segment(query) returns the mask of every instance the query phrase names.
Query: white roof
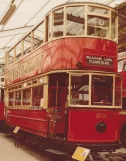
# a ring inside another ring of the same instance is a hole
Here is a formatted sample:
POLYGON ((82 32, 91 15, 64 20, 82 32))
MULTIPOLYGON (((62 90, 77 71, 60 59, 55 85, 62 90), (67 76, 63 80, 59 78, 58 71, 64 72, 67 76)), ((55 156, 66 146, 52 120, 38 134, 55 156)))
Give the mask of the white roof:
POLYGON ((82 2, 86 1, 91 2, 95 2, 102 3, 109 6, 114 7, 118 4, 123 2, 125 0, 0 0, 0 58, 4 57, 6 51, 10 48, 31 28, 42 19, 49 10, 54 7, 60 4, 71 2, 82 2), (4 23, 2 22, 6 15, 6 14, 10 8, 10 6, 14 9, 14 13, 13 14, 8 21, 4 23))

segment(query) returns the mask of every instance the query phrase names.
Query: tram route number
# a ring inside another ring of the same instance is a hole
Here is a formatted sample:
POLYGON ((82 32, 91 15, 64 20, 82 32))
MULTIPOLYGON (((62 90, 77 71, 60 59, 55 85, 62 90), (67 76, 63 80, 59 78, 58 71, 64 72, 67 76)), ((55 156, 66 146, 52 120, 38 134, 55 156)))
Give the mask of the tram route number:
POLYGON ((107 118, 106 113, 96 113, 96 118, 107 118))

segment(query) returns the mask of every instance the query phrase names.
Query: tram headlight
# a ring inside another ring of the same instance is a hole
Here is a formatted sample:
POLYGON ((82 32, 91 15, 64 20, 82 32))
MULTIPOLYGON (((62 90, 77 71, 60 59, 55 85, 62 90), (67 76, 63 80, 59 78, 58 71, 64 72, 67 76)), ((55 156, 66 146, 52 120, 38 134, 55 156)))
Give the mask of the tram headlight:
POLYGON ((106 131, 107 127, 107 125, 102 121, 101 121, 96 125, 95 129, 96 127, 97 132, 101 133, 106 131))

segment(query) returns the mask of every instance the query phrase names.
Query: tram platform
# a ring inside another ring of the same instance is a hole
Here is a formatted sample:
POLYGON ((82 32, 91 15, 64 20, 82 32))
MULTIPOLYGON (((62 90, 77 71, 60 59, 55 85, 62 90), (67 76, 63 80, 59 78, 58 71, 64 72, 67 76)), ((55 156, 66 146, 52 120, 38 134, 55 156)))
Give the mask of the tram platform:
POLYGON ((14 143, 14 139, 7 137, 7 135, 1 133, 0 136, 0 161, 50 161, 50 159, 45 156, 42 156, 42 155, 35 152, 31 150, 27 147, 23 145, 21 145, 17 148, 14 143))

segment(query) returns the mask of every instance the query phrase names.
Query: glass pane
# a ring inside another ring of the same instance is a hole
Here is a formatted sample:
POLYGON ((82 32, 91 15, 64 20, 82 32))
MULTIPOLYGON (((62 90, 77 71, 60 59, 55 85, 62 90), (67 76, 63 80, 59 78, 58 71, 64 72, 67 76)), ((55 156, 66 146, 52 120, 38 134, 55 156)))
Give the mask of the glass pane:
POLYGON ((38 87, 33 87, 32 90, 32 106, 40 106, 40 102, 43 97, 43 86, 36 86, 38 87))
POLYGON ((24 55, 30 52, 31 50, 31 34, 27 35, 24 39, 24 55))
POLYGON ((88 20, 87 24, 88 26, 87 30, 87 34, 93 36, 101 37, 105 38, 108 37, 108 33, 109 29, 108 31, 109 27, 109 19, 105 18, 103 18, 96 16, 88 16, 88 20))
POLYGON ((31 89, 30 88, 28 89, 23 90, 23 105, 30 105, 31 95, 31 89))
POLYGON ((92 78, 92 91, 91 104, 94 105, 110 106, 112 105, 113 91, 113 77, 107 76, 103 76, 93 75, 92 78))
POLYGON ((115 106, 121 106, 121 78, 117 77, 115 79, 115 106))
POLYGON ((104 8, 100 8, 93 6, 88 6, 88 11, 92 13, 99 14, 108 14, 108 10, 104 8))
POLYGON ((84 35, 85 24, 84 26, 85 21, 84 16, 85 18, 85 7, 83 6, 78 7, 80 6, 76 7, 67 7, 67 22, 66 26, 67 25, 66 27, 67 31, 66 30, 67 35, 84 35))
POLYGON ((17 92, 15 94, 15 105, 21 105, 21 91, 17 92))
POLYGON ((16 60, 20 58, 21 58, 22 52, 22 42, 20 42, 20 43, 16 45, 16 60))
POLYGON ((117 13, 113 12, 112 11, 112 15, 111 22, 112 20, 111 25, 111 39, 116 40, 117 40, 116 37, 116 32, 115 34, 117 25, 116 22, 116 15, 115 14, 117 13))
POLYGON ((34 31, 33 45, 33 48, 35 48, 42 44, 44 39, 44 22, 42 22, 34 31))
POLYGON ((14 61, 14 49, 12 49, 9 53, 9 64, 12 64, 14 61))
POLYGON ((64 9, 62 8, 63 9, 59 9, 55 11, 54 12, 54 20, 53 33, 53 37, 58 37, 63 36, 63 29, 64 15, 64 9))
POLYGON ((48 18, 48 40, 52 39, 51 38, 52 30, 52 14, 50 14, 48 18))
POLYGON ((9 106, 13 106, 14 100, 14 93, 9 93, 9 106))
POLYGON ((77 105, 88 105, 89 101, 89 77, 88 75, 84 75, 82 76, 72 76, 71 79, 71 93, 70 100, 70 104, 77 105))
MULTIPOLYGON (((118 61, 118 72, 121 72, 123 70, 123 60, 118 61)), ((125 66, 124 67, 125 67, 125 66)), ((124 68, 125 69, 125 68, 124 68)))

